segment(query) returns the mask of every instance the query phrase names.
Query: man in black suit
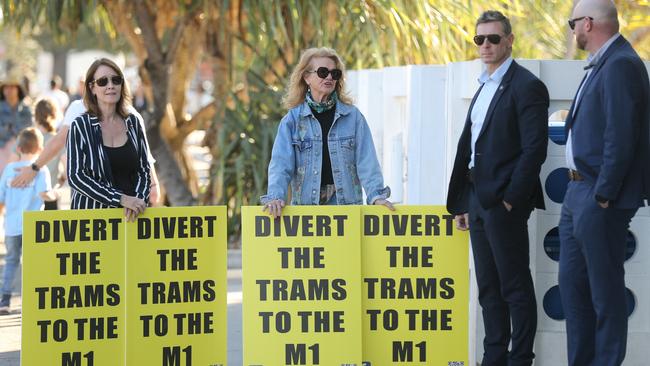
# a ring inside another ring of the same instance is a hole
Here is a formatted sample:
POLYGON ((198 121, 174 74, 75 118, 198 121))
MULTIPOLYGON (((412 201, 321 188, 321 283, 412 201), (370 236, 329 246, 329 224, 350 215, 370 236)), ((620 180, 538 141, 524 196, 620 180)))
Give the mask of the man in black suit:
POLYGON ((650 174, 649 79, 645 66, 628 41, 620 34, 616 6, 609 0, 582 0, 575 7, 569 25, 575 35, 578 47, 590 53, 584 78, 578 89, 566 121, 567 141, 567 164, 570 170, 570 180, 564 200, 559 227, 560 247, 559 285, 566 321, 568 352, 568 364, 572 366, 589 365, 616 366, 622 364, 626 351, 627 327, 627 311, 624 267, 628 226, 636 211, 650 195, 650 174))
POLYGON ((529 244, 527 222, 533 207, 545 208, 539 174, 547 150, 549 96, 545 84, 511 58, 514 37, 509 20, 498 11, 487 11, 477 20, 475 42, 486 69, 479 79, 480 86, 472 101, 460 139, 448 191, 447 210, 455 215, 458 229, 470 231, 476 276, 485 327, 483 366, 530 366, 534 357, 533 348, 537 322, 536 300, 529 265, 529 244), (513 341, 509 352, 508 344, 513 341))

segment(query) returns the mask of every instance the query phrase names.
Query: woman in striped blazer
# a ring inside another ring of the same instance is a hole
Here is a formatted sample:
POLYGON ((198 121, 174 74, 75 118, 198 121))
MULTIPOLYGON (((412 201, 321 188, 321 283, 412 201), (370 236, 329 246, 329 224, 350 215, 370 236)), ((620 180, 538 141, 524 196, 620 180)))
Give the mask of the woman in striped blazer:
POLYGON ((69 130, 67 145, 67 168, 69 183, 72 189, 71 209, 111 208, 124 207, 127 220, 132 221, 145 210, 149 199, 151 178, 147 144, 142 126, 135 115, 127 112, 131 97, 121 69, 112 61, 102 57, 93 63, 87 71, 84 98, 87 112, 76 118, 69 130))

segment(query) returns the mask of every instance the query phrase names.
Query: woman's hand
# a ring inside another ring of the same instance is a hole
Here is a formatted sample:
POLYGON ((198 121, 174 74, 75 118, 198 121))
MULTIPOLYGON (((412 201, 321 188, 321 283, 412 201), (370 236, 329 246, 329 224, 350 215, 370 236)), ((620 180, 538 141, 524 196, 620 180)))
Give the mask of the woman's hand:
POLYGON ((136 197, 126 195, 122 195, 120 201, 121 205, 125 208, 125 215, 128 222, 134 222, 136 218, 139 214, 143 213, 146 207, 146 202, 143 200, 136 197))
POLYGON ((383 199, 379 198, 381 199, 377 199, 372 203, 375 205, 382 205, 386 206, 389 210, 394 211, 395 211, 395 209, 392 203, 386 199, 383 199))
POLYGON ((284 201, 280 199, 276 199, 268 202, 264 205, 263 211, 267 211, 268 209, 269 214, 275 218, 277 218, 281 215, 282 209, 285 205, 284 201))

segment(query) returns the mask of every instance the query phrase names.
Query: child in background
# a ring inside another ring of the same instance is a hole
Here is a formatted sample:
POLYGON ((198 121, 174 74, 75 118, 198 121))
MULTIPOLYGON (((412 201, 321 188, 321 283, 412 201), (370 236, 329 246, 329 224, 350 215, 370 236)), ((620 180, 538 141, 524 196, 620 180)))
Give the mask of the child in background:
MULTIPOLYGON (((43 135, 45 146, 56 134, 55 126, 59 124, 61 119, 61 115, 57 105, 55 102, 48 98, 43 98, 37 102, 34 108, 34 117, 35 125, 43 135)), ((63 176, 59 167, 61 160, 62 150, 47 164, 55 191, 63 182, 63 176)), ((58 210, 58 200, 54 201, 45 201, 44 210, 58 210)))
POLYGON ((49 172, 46 166, 41 169, 32 183, 24 188, 13 188, 10 184, 14 176, 18 173, 15 168, 19 168, 31 165, 38 156, 43 147, 43 136, 37 129, 30 127, 21 131, 18 136, 16 150, 19 155, 19 161, 8 164, 0 178, 0 204, 6 206, 4 222, 5 226, 5 243, 7 252, 5 262, 0 302, 0 315, 9 314, 9 309, 14 277, 19 264, 22 250, 23 211, 43 210, 43 200, 49 201, 58 199, 56 192, 52 191, 49 172))

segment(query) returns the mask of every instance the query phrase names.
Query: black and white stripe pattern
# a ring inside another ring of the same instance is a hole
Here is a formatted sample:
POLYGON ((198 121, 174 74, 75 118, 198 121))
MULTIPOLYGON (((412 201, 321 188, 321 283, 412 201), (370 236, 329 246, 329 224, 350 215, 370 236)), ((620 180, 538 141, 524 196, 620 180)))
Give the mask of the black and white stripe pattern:
MULTIPOLYGON (((73 120, 68 134, 67 145, 67 171, 69 183, 72 189, 71 202, 71 209, 111 208, 120 207, 120 198, 122 193, 113 187, 113 182, 109 160, 104 150, 99 118, 95 116, 85 113, 73 120)), ((136 197, 148 202, 149 198, 151 179, 148 158, 149 152, 142 125, 134 114, 130 114, 125 120, 127 128, 127 135, 138 152, 139 164, 136 186, 136 197)))

